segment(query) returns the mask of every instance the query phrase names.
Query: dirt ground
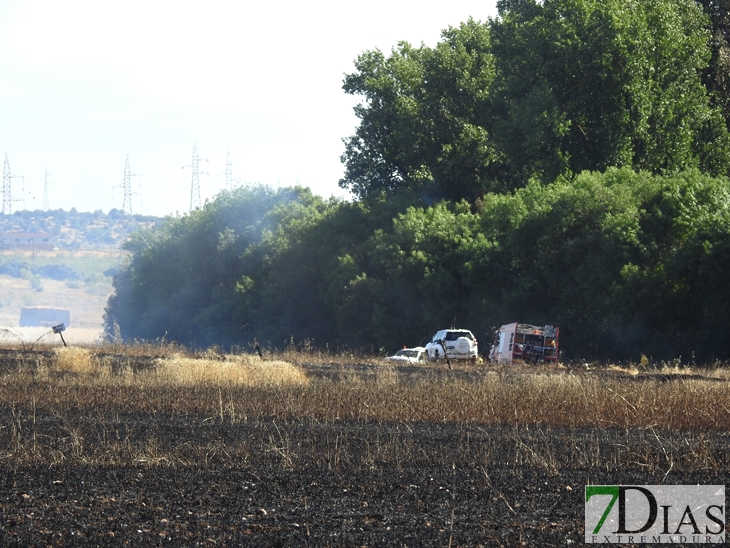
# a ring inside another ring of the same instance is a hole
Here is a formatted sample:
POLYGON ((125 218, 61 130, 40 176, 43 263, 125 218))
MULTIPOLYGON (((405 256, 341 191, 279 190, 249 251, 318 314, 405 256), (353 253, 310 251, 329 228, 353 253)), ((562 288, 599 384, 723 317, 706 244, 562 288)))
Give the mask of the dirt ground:
POLYGON ((589 484, 728 484, 730 437, 726 432, 708 433, 702 440, 723 464, 713 469, 692 469, 647 458, 648 451, 661 455, 663 444, 683 445, 688 435, 670 432, 648 434, 642 429, 585 429, 442 423, 389 423, 370 421, 321 421, 307 417, 267 418, 229 423, 210 416, 109 412, 87 413, 28 412, 0 406, 0 546, 568 546, 583 543, 584 485, 589 484), (51 448, 52 462, 24 463, 10 457, 14 443, 30 446, 36 439, 51 448))

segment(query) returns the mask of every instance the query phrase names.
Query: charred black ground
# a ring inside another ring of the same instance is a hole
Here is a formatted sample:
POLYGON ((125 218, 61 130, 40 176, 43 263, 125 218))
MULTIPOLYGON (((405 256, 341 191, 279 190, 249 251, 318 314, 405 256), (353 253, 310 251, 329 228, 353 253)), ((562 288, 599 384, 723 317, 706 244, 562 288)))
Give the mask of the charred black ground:
MULTIPOLYGON (((730 438, 726 432, 686 433, 653 428, 580 428, 527 425, 321 420, 311 417, 266 417, 228 422, 210 414, 150 413, 30 409, 4 405, 0 410, 0 544, 4 546, 97 546, 101 545, 250 546, 564 546, 583 542, 584 485, 589 484, 720 484, 728 482, 730 438)), ((333 379, 348 373, 348 367, 310 366, 309 375, 333 379)), ((401 368, 398 377, 418 381, 421 369, 401 368)), ((364 377, 372 373, 369 366, 353 366, 351 370, 364 377)))

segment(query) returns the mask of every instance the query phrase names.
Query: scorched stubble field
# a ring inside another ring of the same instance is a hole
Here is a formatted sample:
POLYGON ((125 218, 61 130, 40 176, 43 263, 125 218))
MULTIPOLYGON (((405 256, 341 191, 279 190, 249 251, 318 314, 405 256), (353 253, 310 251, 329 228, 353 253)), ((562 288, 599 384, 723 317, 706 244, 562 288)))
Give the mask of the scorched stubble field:
POLYGON ((0 545, 32 546, 97 545, 254 546, 563 546, 582 543, 585 484, 727 484, 730 457, 728 373, 720 367, 703 371, 541 368, 394 366, 360 356, 336 356, 292 351, 273 356, 225 355, 210 351, 194 355, 170 346, 103 346, 0 350, 0 545))

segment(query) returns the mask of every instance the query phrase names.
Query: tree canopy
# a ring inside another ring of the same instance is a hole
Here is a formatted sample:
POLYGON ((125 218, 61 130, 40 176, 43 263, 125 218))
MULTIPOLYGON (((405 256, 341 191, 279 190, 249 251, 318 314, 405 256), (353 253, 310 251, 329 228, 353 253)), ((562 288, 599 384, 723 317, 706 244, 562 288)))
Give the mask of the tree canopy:
POLYGON ((470 19, 458 28, 451 28, 443 33, 443 40, 434 48, 414 47, 403 41, 387 58, 378 50, 364 52, 355 62, 357 72, 346 76, 343 88, 346 93, 364 96, 367 102, 354 108, 360 122, 355 135, 345 140, 346 150, 342 158, 347 172, 340 184, 362 197, 372 192, 409 189, 421 191, 432 197, 456 200, 463 198, 476 199, 487 191, 502 190, 491 186, 494 169, 498 169, 498 156, 487 130, 489 114, 489 90, 494 77, 494 60, 490 51, 489 28, 470 19))
POLYGON ((443 32, 443 40, 433 48, 402 43, 387 56, 378 50, 365 52, 356 60, 356 72, 345 77, 344 91, 365 98, 355 111, 360 121, 356 134, 345 140, 345 176, 339 183, 361 197, 371 192, 401 189, 419 190, 425 197, 475 201, 486 192, 499 192, 523 186, 533 177, 549 183, 559 176, 615 166, 629 166, 654 173, 697 168, 715 176, 729 174, 730 146, 726 122, 726 73, 719 69, 726 60, 727 48, 714 45, 722 35, 723 19, 715 17, 715 31, 707 15, 694 0, 660 0, 628 2, 617 0, 503 0, 498 3, 500 16, 483 24, 472 20, 443 32), (713 87, 704 86, 702 75, 713 87))

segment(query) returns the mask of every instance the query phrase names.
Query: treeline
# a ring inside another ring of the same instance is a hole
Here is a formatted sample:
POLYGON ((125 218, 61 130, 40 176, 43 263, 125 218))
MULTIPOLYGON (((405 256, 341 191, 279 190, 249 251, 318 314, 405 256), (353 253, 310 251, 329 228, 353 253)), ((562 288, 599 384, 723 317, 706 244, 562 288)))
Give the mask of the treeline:
POLYGON ((52 210, 20 210, 10 214, 0 214, 0 233, 25 232, 31 233, 41 232, 53 235, 55 246, 65 250, 93 249, 102 247, 109 248, 118 248, 128 237, 131 232, 147 228, 162 220, 158 217, 142 215, 128 215, 117 209, 110 210, 108 214, 100 210, 92 212, 80 212, 73 208, 68 211, 62 209, 52 210))
POLYGON ((223 193, 201 210, 170 220, 163 227, 136 234, 127 245, 132 262, 115 277, 115 290, 106 312, 107 331, 131 340, 164 338, 198 346, 246 344, 254 339, 279 347, 308 340, 320 346, 391 350, 425 342, 437 329, 454 325, 472 329, 484 346, 493 327, 516 320, 561 325, 566 357, 636 359, 643 353, 658 358, 712 359, 728 356, 730 240, 730 194, 727 181, 691 171, 669 176, 656 176, 612 167, 604 173, 585 172, 571 180, 560 180, 550 185, 532 184, 511 194, 487 194, 475 212, 464 202, 412 207, 413 195, 398 195, 349 203, 322 199, 301 188, 274 190, 264 187, 250 187, 223 193))
POLYGON ((356 109, 361 124, 345 144, 343 185, 358 198, 352 203, 319 198, 302 188, 277 190, 253 186, 223 193, 202 209, 135 235, 127 245, 131 261, 117 276, 105 319, 109 336, 146 339, 165 338, 196 346, 244 344, 254 338, 275 346, 307 341, 339 348, 393 349, 425 342, 437 329, 456 325, 474 330, 485 352, 494 326, 513 321, 561 325, 564 357, 638 359, 641 353, 663 359, 709 360, 728 356, 725 328, 730 310, 725 277, 730 259, 728 88, 727 0, 699 3, 689 0, 544 0, 501 0, 498 18, 482 24, 471 20, 446 32, 434 48, 401 44, 387 56, 376 50, 359 56, 354 73, 345 77, 344 89, 365 99, 356 109))

